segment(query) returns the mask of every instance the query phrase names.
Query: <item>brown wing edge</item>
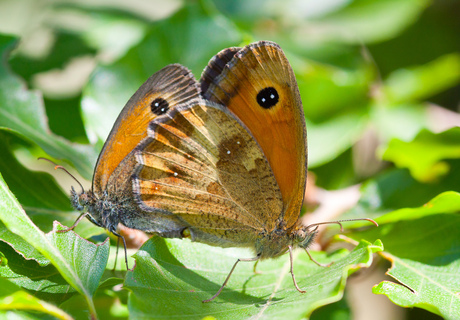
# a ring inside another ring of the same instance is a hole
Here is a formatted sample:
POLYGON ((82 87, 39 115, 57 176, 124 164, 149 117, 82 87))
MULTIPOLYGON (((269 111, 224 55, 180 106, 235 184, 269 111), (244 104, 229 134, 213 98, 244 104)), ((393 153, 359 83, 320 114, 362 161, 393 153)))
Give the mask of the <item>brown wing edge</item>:
POLYGON ((200 80, 201 90, 201 94, 204 95, 209 87, 222 72, 226 65, 231 61, 235 54, 243 48, 237 47, 231 47, 221 51, 212 58, 202 73, 200 80))
POLYGON ((266 40, 262 40, 257 42, 249 44, 242 48, 238 47, 229 48, 222 51, 212 58, 203 73, 200 79, 201 89, 201 93, 204 98, 225 105, 231 97, 231 93, 225 92, 227 100, 220 99, 219 101, 212 100, 208 90, 211 86, 219 87, 219 82, 226 77, 226 74, 236 63, 240 59, 254 48, 266 46, 272 46, 282 51, 281 47, 277 43, 266 40))

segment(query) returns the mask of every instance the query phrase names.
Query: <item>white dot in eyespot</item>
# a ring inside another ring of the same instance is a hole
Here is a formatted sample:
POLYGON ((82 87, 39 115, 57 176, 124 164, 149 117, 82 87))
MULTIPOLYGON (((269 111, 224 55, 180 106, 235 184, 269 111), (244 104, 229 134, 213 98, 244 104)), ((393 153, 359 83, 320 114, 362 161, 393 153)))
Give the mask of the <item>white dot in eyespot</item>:
POLYGON ((161 112, 164 112, 166 110, 163 108, 162 107, 161 112))
POLYGON ((174 172, 174 176, 178 176, 178 173, 176 172, 174 172))
POLYGON ((274 94, 271 94, 270 97, 272 99, 276 98, 275 97, 274 94))
POLYGON ((238 140, 237 142, 238 146, 240 143, 238 140))
POLYGON ((227 154, 230 154, 232 152, 229 150, 228 149, 227 154))
POLYGON ((158 107, 159 105, 159 103, 157 101, 155 104, 155 107, 158 107))
POLYGON ((261 99, 262 102, 266 102, 266 99, 264 98, 261 99))

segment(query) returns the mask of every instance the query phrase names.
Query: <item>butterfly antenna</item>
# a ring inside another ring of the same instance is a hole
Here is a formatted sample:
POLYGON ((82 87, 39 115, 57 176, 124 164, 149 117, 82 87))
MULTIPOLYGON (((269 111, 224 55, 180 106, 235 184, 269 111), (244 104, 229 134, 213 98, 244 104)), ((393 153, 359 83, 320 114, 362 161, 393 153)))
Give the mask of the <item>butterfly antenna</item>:
POLYGON ((340 225, 341 231, 342 233, 343 231, 343 227, 342 222, 359 221, 368 221, 372 223, 376 226, 378 227, 378 223, 372 219, 368 218, 358 218, 354 219, 349 219, 326 222, 323 222, 311 224, 307 226, 308 228, 313 227, 320 225, 327 224, 336 224, 340 225))
POLYGON ((51 163, 55 166, 54 168, 55 170, 60 169, 64 171, 65 172, 76 181, 81 188, 83 193, 85 192, 83 187, 82 185, 75 176, 70 173, 66 168, 62 166, 57 164, 51 160, 47 158, 41 157, 39 157, 38 160, 45 160, 51 163))

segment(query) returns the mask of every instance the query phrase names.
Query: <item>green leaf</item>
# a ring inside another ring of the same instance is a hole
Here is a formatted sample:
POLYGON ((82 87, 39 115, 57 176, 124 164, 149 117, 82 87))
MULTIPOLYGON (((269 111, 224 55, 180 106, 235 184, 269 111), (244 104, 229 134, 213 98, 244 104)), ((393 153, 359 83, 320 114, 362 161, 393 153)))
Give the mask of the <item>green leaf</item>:
POLYGON ((21 255, 26 259, 31 259, 37 262, 39 265, 44 266, 48 265, 51 262, 39 252, 36 248, 21 237, 10 230, 0 221, 0 241, 1 241, 11 246, 15 251, 21 255))
MULTIPOLYGON (((351 185, 356 184, 357 178, 353 162, 353 157, 352 148, 350 148, 330 161, 318 167, 309 166, 308 174, 312 173, 315 178, 315 185, 328 190, 335 190, 348 187, 351 185)), ((309 155, 312 153, 309 147, 309 155)))
POLYGON ((324 122, 336 117, 361 112, 366 111, 369 100, 369 91, 376 76, 372 66, 362 63, 351 68, 338 67, 304 58, 305 54, 299 53, 295 55, 284 49, 289 60, 296 74, 296 78, 307 118, 313 122, 318 123, 324 122))
POLYGON ((147 25, 144 21, 111 15, 99 14, 86 29, 82 36, 90 45, 100 50, 106 56, 105 59, 112 59, 114 60, 122 57, 132 47, 140 42, 145 35, 147 25))
POLYGON ((15 44, 17 39, 8 36, 0 35, 0 53, 3 58, 0 67, 0 102, 0 128, 3 129, 13 130, 23 136, 37 144, 50 155, 56 158, 69 160, 79 171, 82 175, 88 179, 92 177, 93 168, 97 155, 93 147, 75 144, 68 141, 51 133, 47 125, 46 115, 44 110, 42 97, 36 92, 27 90, 21 80, 14 75, 7 69, 6 62, 7 56, 15 44))
POLYGON ((48 55, 40 58, 36 58, 25 56, 20 53, 14 55, 9 62, 13 70, 27 81, 29 82, 35 74, 48 71, 55 69, 63 69, 65 66, 72 58, 95 54, 95 50, 87 46, 84 42, 77 34, 59 31, 58 30, 54 36, 53 43, 48 55))
POLYGON ((380 254, 386 259, 392 262, 392 267, 387 273, 400 283, 395 283, 384 281, 374 288, 374 293, 385 294, 396 304, 406 307, 419 307, 438 314, 447 319, 457 319, 460 311, 460 298, 458 294, 458 284, 460 280, 460 235, 458 231, 460 227, 460 193, 448 192, 440 195, 422 207, 411 209, 403 209, 389 213, 377 219, 381 227, 351 235, 356 239, 364 237, 379 237, 385 244, 385 250, 380 254))
POLYGON ((295 252, 294 272, 300 287, 308 292, 302 295, 294 287, 289 271, 290 265, 288 255, 284 255, 278 258, 261 261, 258 265, 259 274, 253 274, 253 263, 241 262, 234 271, 227 286, 216 300, 203 305, 202 300, 210 298, 220 287, 235 261, 239 258, 251 256, 250 252, 239 249, 222 249, 183 240, 166 240, 156 237, 145 243, 135 256, 136 266, 133 271, 128 272, 125 282, 125 287, 132 291, 128 304, 131 317, 149 319, 182 317, 186 316, 191 319, 200 319, 207 315, 222 319, 257 317, 271 318, 301 318, 310 315, 313 310, 323 305, 339 300, 342 296, 347 276, 355 271, 372 263, 372 253, 382 249, 379 243, 373 245, 362 241, 350 254, 344 249, 328 256, 325 252, 313 254, 317 259, 324 263, 335 261, 330 268, 319 267, 312 263, 304 252, 295 252))
POLYGON ((8 280, 22 288, 27 290, 36 297, 43 300, 56 303, 60 303, 66 300, 77 292, 66 282, 53 265, 41 266, 35 261, 31 260, 25 260, 22 256, 17 253, 8 245, 4 243, 0 243, 0 250, 4 255, 8 257, 8 263, 4 266, 0 267, 0 277, 8 280))
POLYGON ((23 317, 23 313, 20 311, 29 311, 36 312, 36 311, 50 315, 58 319, 69 320, 73 318, 62 310, 51 304, 37 298, 24 291, 4 278, 0 278, 0 316, 10 319, 13 318, 13 314, 17 315, 18 319, 26 319, 28 316, 23 317), (5 310, 9 310, 7 318, 5 310))
POLYGON ((12 192, 13 192, 23 206, 27 208, 38 208, 59 211, 71 211, 69 196, 64 193, 61 188, 49 174, 34 172, 27 169, 18 162, 12 152, 11 142, 20 139, 16 139, 11 135, 4 131, 0 131, 0 171, 12 192))
POLYGON ((325 42, 329 45, 334 42, 356 44, 381 41, 395 36, 413 23, 430 2, 426 0, 412 0, 400 1, 396 0, 374 1, 363 0, 318 2, 312 1, 259 1, 236 1, 214 0, 220 9, 244 26, 263 38, 273 34, 272 25, 276 23, 275 28, 282 30, 277 33, 284 32, 295 40, 301 46, 308 42, 310 46, 312 41, 325 42), (262 25, 265 29, 259 25, 267 20, 271 23, 262 25))
MULTIPOLYGON (((105 288, 97 291, 93 299, 97 308, 99 319, 108 320, 116 320, 129 319, 129 314, 127 306, 127 295, 130 293, 126 290, 121 290, 121 285, 114 289, 105 288)), ((71 315, 75 319, 89 319, 89 311, 83 296, 79 295, 74 295, 74 296, 60 305, 63 310, 71 315)))
POLYGON ((364 182, 361 188, 361 197, 358 202, 347 214, 347 218, 359 218, 365 216, 372 218, 376 218, 385 213, 402 208, 422 206, 427 202, 441 193, 449 191, 453 191, 460 192, 460 185, 458 182, 458 176, 460 176, 460 159, 446 160, 451 169, 450 174, 444 176, 434 183, 423 183, 414 179, 406 169, 391 168, 379 174, 364 182))
POLYGON ((387 149, 383 155, 383 159, 394 162, 397 167, 409 169, 413 177, 422 182, 436 181, 440 176, 448 174, 450 168, 446 162, 440 160, 447 159, 460 158, 460 127, 455 127, 443 132, 436 134, 424 129, 410 142, 406 142, 395 139, 390 142, 387 149))
POLYGON ((423 10, 430 2, 426 0, 411 0, 401 1, 395 0, 375 1, 360 0, 352 2, 341 10, 332 13, 323 18, 318 19, 317 28, 324 29, 322 39, 334 39, 334 41, 341 41, 349 43, 367 43, 381 41, 393 37, 414 22, 423 10))
MULTIPOLYGON (((80 293, 84 295, 90 309, 92 316, 96 314, 94 306, 91 297, 97 288, 107 262, 108 257, 109 245, 108 241, 100 245, 95 245, 77 236, 74 232, 58 233, 54 231, 46 235, 35 226, 25 213, 4 182, 2 177, 0 180, 0 219, 10 231, 19 236, 30 244, 49 260, 59 271, 64 279, 74 288, 80 293)), ((64 228, 55 224, 55 228, 63 230, 64 228)))
POLYGON ((460 193, 454 192, 446 192, 439 195, 428 202, 424 205, 420 207, 416 208, 407 208, 394 211, 386 214, 378 218, 378 222, 381 224, 390 223, 394 223, 398 221, 407 220, 413 220, 432 215, 440 214, 445 213, 455 213, 460 212, 460 193))
POLYGON ((323 320, 327 319, 338 320, 342 320, 353 319, 349 304, 347 303, 347 299, 340 299, 342 300, 324 306, 314 311, 310 318, 312 320, 323 320))
POLYGON ((420 130, 427 127, 428 117, 426 107, 422 105, 412 104, 399 104, 395 105, 379 103, 372 105, 370 116, 372 123, 375 127, 380 139, 387 142, 393 138, 397 138, 407 141, 412 139, 417 135, 420 130))
POLYGON ((403 69, 399 69, 392 73, 385 81, 383 89, 387 99, 393 103, 408 102, 427 98, 454 86, 460 83, 460 54, 451 54, 440 57, 426 65, 403 69))
POLYGON ((365 128, 365 122, 366 118, 360 115, 348 114, 349 115, 334 118, 329 121, 316 125, 312 123, 307 123, 308 137, 309 167, 316 167, 332 160, 337 157, 352 146, 359 138, 365 128))

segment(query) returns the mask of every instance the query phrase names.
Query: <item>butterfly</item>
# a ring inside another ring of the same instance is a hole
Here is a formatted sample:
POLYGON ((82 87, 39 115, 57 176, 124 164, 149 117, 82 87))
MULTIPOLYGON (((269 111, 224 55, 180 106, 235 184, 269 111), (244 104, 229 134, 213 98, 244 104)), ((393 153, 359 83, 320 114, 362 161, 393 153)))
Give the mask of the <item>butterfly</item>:
POLYGON ((185 238, 215 246, 252 248, 255 254, 254 258, 237 260, 221 288, 208 302, 218 296, 228 281, 232 272, 240 261, 255 261, 275 257, 290 252, 292 281, 299 292, 304 292, 297 285, 292 268, 292 250, 298 247, 307 249, 317 233, 318 224, 304 226, 299 218, 305 192, 307 169, 307 147, 305 117, 295 75, 282 49, 274 42, 260 41, 241 48, 234 47, 223 50, 211 59, 198 82, 187 68, 177 64, 166 66, 147 80, 126 104, 116 121, 97 160, 91 190, 76 192, 72 187, 71 196, 73 206, 82 213, 72 228, 84 217, 125 240, 117 231, 118 224, 168 238, 185 238))

